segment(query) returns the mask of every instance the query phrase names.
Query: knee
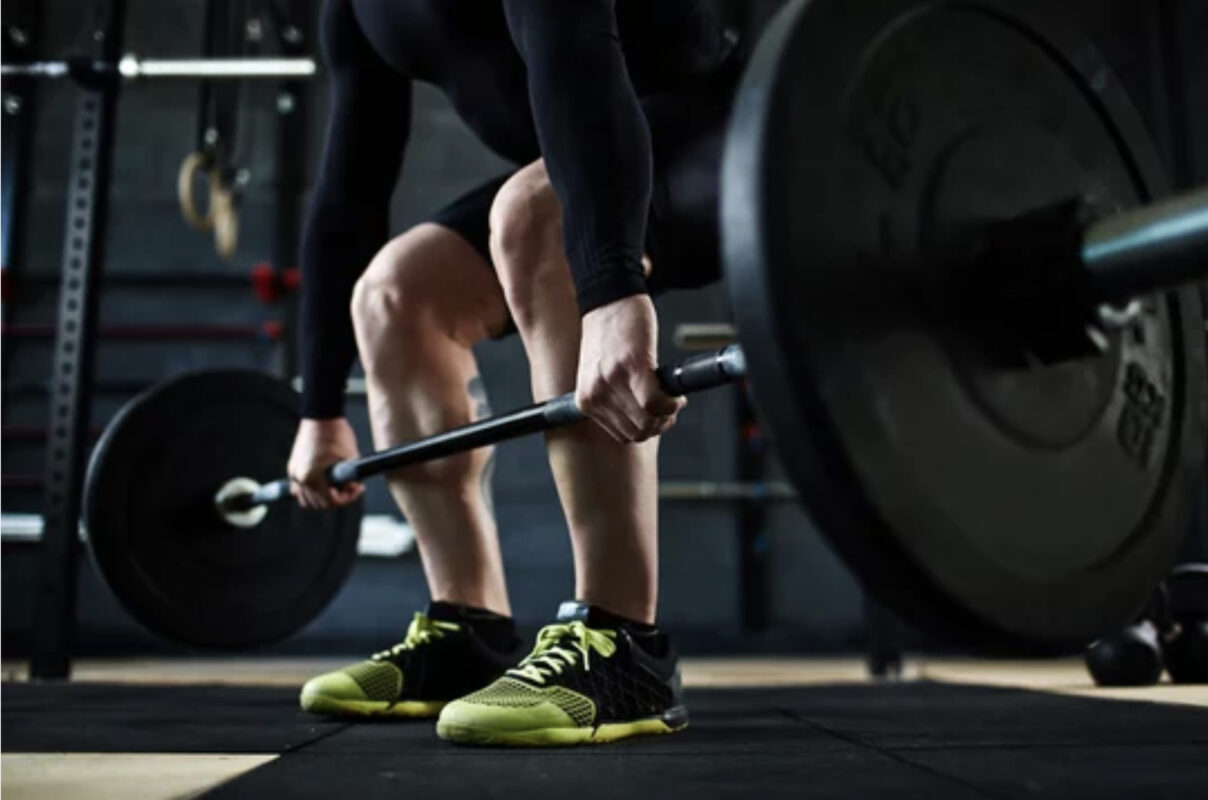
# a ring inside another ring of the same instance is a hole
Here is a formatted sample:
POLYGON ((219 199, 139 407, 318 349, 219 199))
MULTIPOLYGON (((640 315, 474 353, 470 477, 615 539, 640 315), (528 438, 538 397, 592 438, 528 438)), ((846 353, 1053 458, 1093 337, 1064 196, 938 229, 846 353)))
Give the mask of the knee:
POLYGON ((358 340, 368 370, 372 364, 372 354, 381 342, 389 341, 392 348, 418 343, 419 337, 398 335, 405 330, 414 333, 421 331, 431 310, 431 293, 425 283, 421 262, 416 258, 401 236, 381 249, 355 284, 351 302, 351 314, 358 340))
POLYGON ((539 256, 552 247, 561 248, 562 218, 560 204, 543 165, 539 162, 519 171, 501 187, 494 198, 490 212, 490 244, 493 256, 498 261, 506 263, 529 260, 539 256))
POLYGON ((510 311, 520 326, 532 311, 533 287, 548 283, 552 273, 565 273, 567 269, 563 243, 561 205, 543 167, 539 163, 517 173, 497 193, 490 212, 490 245, 491 253, 510 311))

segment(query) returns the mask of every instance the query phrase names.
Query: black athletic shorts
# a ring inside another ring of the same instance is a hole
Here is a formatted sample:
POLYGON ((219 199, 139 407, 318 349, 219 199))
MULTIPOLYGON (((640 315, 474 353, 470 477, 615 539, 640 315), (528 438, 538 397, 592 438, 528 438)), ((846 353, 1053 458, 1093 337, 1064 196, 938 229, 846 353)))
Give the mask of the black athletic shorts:
MULTIPOLYGON (((716 85, 696 93, 680 93, 647 97, 642 101, 651 130, 654 159, 653 188, 645 246, 654 268, 649 283, 652 295, 671 289, 695 288, 712 283, 722 276, 718 216, 720 168, 734 76, 725 76, 716 85)), ((455 231, 473 246, 489 265, 489 213, 494 198, 511 173, 486 181, 428 217, 428 221, 455 231)))

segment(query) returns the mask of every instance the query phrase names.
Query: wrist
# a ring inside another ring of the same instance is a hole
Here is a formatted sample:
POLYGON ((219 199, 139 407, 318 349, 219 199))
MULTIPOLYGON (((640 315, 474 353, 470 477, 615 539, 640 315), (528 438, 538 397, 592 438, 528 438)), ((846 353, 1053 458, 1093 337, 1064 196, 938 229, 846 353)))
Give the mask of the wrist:
POLYGON ((308 417, 301 420, 301 427, 307 430, 320 433, 328 431, 334 431, 341 430, 347 427, 348 423, 344 416, 336 417, 312 418, 308 417))
POLYGON ((586 322, 610 318, 631 311, 643 311, 654 308, 649 294, 633 294, 612 301, 604 305, 599 306, 585 314, 582 319, 586 322))
POLYGON ((581 317, 621 300, 637 296, 650 296, 646 276, 639 263, 636 270, 628 270, 617 273, 604 273, 585 283, 577 285, 577 299, 581 317))

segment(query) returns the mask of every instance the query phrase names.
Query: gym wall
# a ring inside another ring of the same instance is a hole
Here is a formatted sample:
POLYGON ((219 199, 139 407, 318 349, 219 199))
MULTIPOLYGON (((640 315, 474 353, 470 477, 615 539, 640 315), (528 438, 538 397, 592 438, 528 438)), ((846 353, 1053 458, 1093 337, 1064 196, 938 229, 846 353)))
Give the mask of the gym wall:
MULTIPOLYGON (((229 264, 217 259, 210 240, 189 230, 180 218, 174 185, 180 162, 194 144, 198 93, 195 83, 133 85, 122 94, 118 119, 106 273, 179 274, 179 285, 165 289, 108 288, 103 295, 100 323, 256 324, 268 315, 247 289, 190 287, 188 274, 222 271, 242 275, 273 251, 275 84, 246 85, 241 134, 252 179, 243 201, 240 247, 229 264)), ((828 651, 857 648, 864 638, 862 593, 792 503, 769 505, 759 546, 767 572, 744 597, 736 508, 722 504, 665 503, 662 509, 662 618, 687 651, 760 650, 828 651), (756 630, 753 621, 751 592, 761 592, 767 616, 756 630)), ((1208 7, 1197 0, 1075 0, 1066 3, 1098 39, 1143 112, 1180 184, 1208 181, 1208 7)), ((570 549, 538 436, 500 447, 495 491, 514 612, 523 624, 537 625, 572 591, 570 549)), ((76 88, 62 80, 38 86, 24 215, 20 292, 4 302, 5 323, 53 322, 55 287, 29 278, 57 275, 62 249, 67 156, 76 88)), ((421 85, 415 92, 415 124, 392 215, 393 230, 400 231, 478 182, 507 168, 470 136, 441 95, 421 85)), ((311 625, 275 651, 365 651, 397 638, 412 611, 427 600, 417 557, 411 553, 396 559, 362 559, 340 597, 311 625)), ((101 342, 97 366, 92 425, 101 427, 130 395, 129 388, 187 370, 222 365, 276 369, 280 358, 276 345, 250 340, 219 342, 101 342)), ((664 479, 732 479, 736 473, 735 390, 723 389, 694 397, 679 426, 664 438, 661 467, 664 479)), ((192 0, 130 0, 125 49, 149 56, 183 57, 200 51, 203 5, 192 0)), ((7 429, 44 427, 51 341, 5 340, 3 351, 3 425, 7 429)), ((86 565, 80 572, 78 645, 82 653, 176 649, 133 624, 86 565)), ((10 657, 25 653, 32 617, 37 544, 5 542, 3 546, 3 646, 10 657)), ((519 343, 514 339, 481 347, 480 361, 494 408, 504 410, 528 402, 528 373, 519 343)), ((669 336, 678 323, 719 321, 727 317, 723 293, 715 288, 661 299, 664 358, 676 353, 669 336)), ((83 0, 41 0, 43 26, 35 48, 46 55, 72 51, 80 35, 83 0)), ((4 475, 41 475, 44 443, 24 438, 3 443, 4 475)), ((294 167, 310 176, 324 132, 326 92, 322 81, 312 85, 307 98, 309 160, 294 167)), ((4 513, 38 513, 41 499, 37 489, 5 485, 2 503, 4 513)), ((766 21, 779 2, 756 0, 734 7, 755 23, 766 21)), ((393 513, 383 483, 370 484, 369 513, 393 513)), ((369 445, 363 402, 352 399, 349 413, 369 445)))

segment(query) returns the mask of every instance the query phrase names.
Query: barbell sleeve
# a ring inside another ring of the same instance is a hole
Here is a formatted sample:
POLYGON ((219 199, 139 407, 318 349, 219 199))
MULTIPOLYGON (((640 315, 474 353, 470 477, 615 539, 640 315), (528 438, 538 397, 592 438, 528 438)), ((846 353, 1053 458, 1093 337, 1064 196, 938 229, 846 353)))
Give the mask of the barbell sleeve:
POLYGON ((1098 298, 1104 301, 1117 302, 1195 281, 1208 278, 1208 188, 1202 188, 1105 218, 1090 225, 1083 235, 1081 257, 1098 298))
POLYGON ((661 367, 657 370, 658 378, 665 392, 673 396, 680 396, 715 387, 744 378, 747 372, 744 350, 737 344, 727 346, 711 353, 687 359, 679 364, 661 367))
MULTIPOLYGON (((390 449, 335 464, 327 471, 331 484, 340 485, 410 465, 433 460, 531 434, 566 426, 584 420, 586 416, 576 403, 572 392, 547 401, 481 420, 390 449)), ((656 373, 665 392, 673 396, 681 396, 735 382, 746 377, 746 360, 740 345, 731 345, 712 353, 695 356, 677 364, 660 367, 656 373)), ((289 479, 281 479, 264 485, 253 493, 226 498, 218 502, 221 510, 238 511, 278 501, 289 495, 289 479)))

